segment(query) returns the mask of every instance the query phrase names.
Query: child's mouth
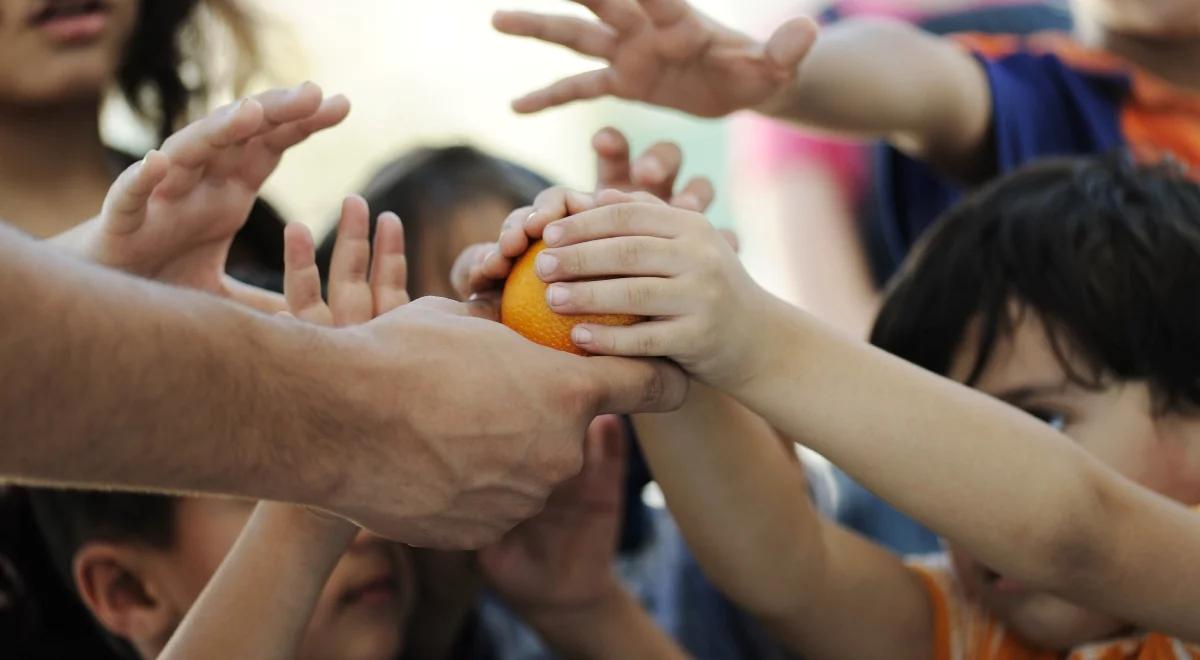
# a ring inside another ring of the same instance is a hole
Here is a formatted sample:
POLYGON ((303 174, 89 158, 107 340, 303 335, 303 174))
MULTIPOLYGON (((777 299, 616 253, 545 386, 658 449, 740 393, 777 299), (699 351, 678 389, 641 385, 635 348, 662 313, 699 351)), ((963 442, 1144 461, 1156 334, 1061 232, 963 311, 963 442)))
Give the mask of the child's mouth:
POLYGON ((41 4, 41 8, 33 13, 30 18, 30 24, 45 30, 56 39, 67 42, 74 42, 90 40, 103 32, 106 24, 108 9, 107 3, 102 0, 47 0, 41 4))

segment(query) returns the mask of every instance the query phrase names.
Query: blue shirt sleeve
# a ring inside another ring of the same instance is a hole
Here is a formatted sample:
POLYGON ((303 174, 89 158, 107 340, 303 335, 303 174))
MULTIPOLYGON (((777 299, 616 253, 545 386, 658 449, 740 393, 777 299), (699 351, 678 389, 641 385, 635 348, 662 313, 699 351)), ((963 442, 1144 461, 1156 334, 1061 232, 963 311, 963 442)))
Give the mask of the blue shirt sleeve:
MULTIPOLYGON (((1055 55, 1020 52, 997 59, 978 58, 988 77, 992 98, 991 150, 995 174, 1003 175, 1027 163, 1044 157, 1103 153, 1119 148, 1124 144, 1120 126, 1120 106, 1129 93, 1130 79, 1125 75, 1075 71, 1055 55)), ((898 267, 912 246, 937 218, 962 195, 963 189, 931 168, 888 147, 881 147, 876 155, 876 200, 874 212, 893 269, 898 267)))

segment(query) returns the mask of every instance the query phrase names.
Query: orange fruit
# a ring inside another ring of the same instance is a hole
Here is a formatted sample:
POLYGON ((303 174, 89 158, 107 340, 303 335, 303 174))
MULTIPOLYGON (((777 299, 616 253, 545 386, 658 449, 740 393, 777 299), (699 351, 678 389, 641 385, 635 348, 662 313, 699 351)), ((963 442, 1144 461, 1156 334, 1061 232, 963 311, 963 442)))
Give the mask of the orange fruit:
POLYGON ((573 327, 582 323, 615 326, 626 326, 641 321, 641 317, 629 315, 564 315, 554 312, 546 302, 547 285, 538 277, 534 267, 536 256, 547 247, 539 240, 528 249, 515 264, 504 286, 501 302, 501 322, 526 338, 544 346, 580 355, 589 354, 572 343, 570 336, 573 327))

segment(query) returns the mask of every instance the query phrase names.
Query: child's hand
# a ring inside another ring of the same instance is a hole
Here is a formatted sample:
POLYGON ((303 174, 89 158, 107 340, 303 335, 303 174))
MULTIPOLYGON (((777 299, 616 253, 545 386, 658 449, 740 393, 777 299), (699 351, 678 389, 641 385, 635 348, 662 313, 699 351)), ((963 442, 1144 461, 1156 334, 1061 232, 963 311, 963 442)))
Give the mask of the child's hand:
POLYGON ((592 141, 592 146, 597 156, 597 192, 612 189, 630 192, 641 191, 648 192, 674 206, 700 212, 706 211, 716 195, 712 184, 705 176, 690 179, 682 189, 676 190, 676 182, 682 169, 683 153, 677 144, 665 141, 654 144, 635 160, 631 160, 629 141, 618 129, 607 127, 596 133, 592 141))
POLYGON ((598 604, 618 586, 613 567, 621 520, 627 441, 620 419, 614 416, 602 416, 591 422, 585 442, 585 465, 580 475, 565 484, 551 496, 545 508, 538 516, 516 528, 496 544, 479 552, 479 561, 485 577, 499 594, 524 616, 534 617, 579 611, 598 604))
POLYGON ((703 15, 681 0, 574 0, 590 9, 601 22, 591 22, 574 17, 543 15, 525 12, 498 12, 493 25, 502 32, 562 45, 583 55, 606 60, 608 67, 570 77, 514 101, 516 111, 530 113, 576 101, 609 95, 674 108, 699 116, 717 117, 765 103, 794 79, 800 64, 817 37, 817 26, 810 18, 795 19, 784 24, 765 44, 721 25, 703 15))
POLYGON ((320 325, 341 327, 359 325, 409 302, 406 289, 407 273, 403 227, 396 214, 384 213, 378 219, 373 249, 369 239, 369 208, 361 197, 350 197, 344 202, 328 276, 329 303, 323 299, 320 274, 315 261, 314 241, 307 227, 295 222, 285 228, 285 260, 284 293, 289 312, 299 319, 320 325))
POLYGON ((604 191, 595 200, 595 207, 548 224, 542 233, 548 247, 534 264, 539 276, 550 285, 546 299, 551 308, 562 314, 633 314, 651 319, 625 328, 589 325, 577 325, 571 337, 578 346, 595 354, 667 357, 675 360, 696 379, 721 389, 736 388, 760 373, 769 359, 760 348, 769 342, 771 329, 770 314, 780 304, 753 281, 740 264, 729 239, 711 225, 704 216, 665 205, 649 195, 604 191))
POLYGON ((134 274, 231 297, 250 292, 224 274, 225 262, 234 237, 245 223, 261 187, 279 163, 284 152, 319 131, 337 125, 347 116, 350 106, 343 96, 324 98, 318 86, 308 83, 295 88, 269 91, 220 110, 172 135, 159 151, 154 151, 119 177, 108 194, 101 215, 72 232, 65 241, 93 261, 134 274))

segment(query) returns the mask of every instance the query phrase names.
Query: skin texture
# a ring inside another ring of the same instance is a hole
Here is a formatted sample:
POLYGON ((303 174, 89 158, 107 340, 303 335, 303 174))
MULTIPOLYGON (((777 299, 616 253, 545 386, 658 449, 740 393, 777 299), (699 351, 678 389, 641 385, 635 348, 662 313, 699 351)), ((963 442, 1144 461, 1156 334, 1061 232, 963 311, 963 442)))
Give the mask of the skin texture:
MULTIPOLYGON (((1153 418, 1144 387, 1120 383, 1079 405, 1077 426, 1064 427, 1077 444, 1052 427, 997 400, 938 377, 845 337, 755 288, 717 232, 702 217, 638 195, 604 193, 593 199, 562 194, 541 208, 525 230, 551 244, 539 275, 561 294, 547 293, 552 305, 566 312, 643 314, 656 320, 627 328, 577 327, 575 342, 593 353, 670 356, 696 379, 727 394, 767 421, 768 428, 747 422, 721 427, 718 403, 690 404, 693 433, 711 429, 713 451, 728 444, 723 453, 665 463, 685 479, 699 465, 710 465, 711 478, 691 478, 711 492, 721 479, 731 491, 718 500, 743 511, 717 517, 693 491, 696 525, 709 525, 707 568, 719 584, 742 596, 742 604, 777 626, 798 649, 817 656, 836 657, 852 644, 857 657, 886 657, 898 647, 928 652, 928 606, 918 582, 894 558, 860 539, 787 507, 807 502, 792 470, 781 469, 774 435, 730 445, 733 438, 762 436, 771 427, 823 454, 880 495, 953 541, 958 550, 996 573, 1026 585, 1029 593, 1046 592, 1087 604, 1112 618, 1068 612, 1041 596, 997 606, 1029 638, 1055 648, 1117 631, 1122 624, 1198 640, 1200 633, 1191 600, 1196 587, 1175 570, 1200 543, 1200 527, 1191 513, 1171 497, 1193 506, 1198 474, 1178 467, 1196 464, 1194 417, 1153 418), (871 609, 853 608, 871 584, 871 609), (798 548, 792 564, 778 561, 785 548, 798 548), (861 636, 865 619, 878 636, 861 636), (749 526, 741 536, 727 533, 736 525, 749 526), (756 478, 736 479, 742 468, 756 478)), ((1024 378, 1045 377, 1045 348, 1023 334, 987 387, 1010 400, 1017 370, 1024 378)))

